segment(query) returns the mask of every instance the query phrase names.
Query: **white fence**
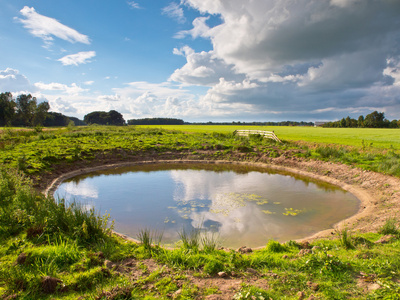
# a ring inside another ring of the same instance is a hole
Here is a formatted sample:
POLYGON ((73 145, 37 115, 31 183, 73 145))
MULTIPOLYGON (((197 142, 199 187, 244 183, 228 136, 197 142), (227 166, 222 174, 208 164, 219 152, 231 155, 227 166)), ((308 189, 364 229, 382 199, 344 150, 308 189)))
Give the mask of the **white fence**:
POLYGON ((272 139, 274 140, 281 143, 283 142, 277 137, 273 131, 252 130, 235 130, 234 133, 235 134, 239 136, 259 135, 264 136, 262 137, 272 139))

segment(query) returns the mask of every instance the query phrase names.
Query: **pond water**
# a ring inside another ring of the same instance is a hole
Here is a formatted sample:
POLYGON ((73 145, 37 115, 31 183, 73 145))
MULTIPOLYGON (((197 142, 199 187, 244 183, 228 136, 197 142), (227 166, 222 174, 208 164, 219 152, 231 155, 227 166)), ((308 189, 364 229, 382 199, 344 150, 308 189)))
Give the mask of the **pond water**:
POLYGON ((264 246, 270 238, 282 242, 305 237, 322 230, 329 228, 334 224, 356 213, 359 207, 359 201, 354 195, 329 184, 261 168, 239 165, 201 164, 143 164, 138 165, 94 172, 75 177, 65 181, 59 186, 55 194, 56 198, 64 198, 68 201, 74 200, 83 204, 88 208, 93 207, 102 214, 108 213, 115 222, 114 230, 136 239, 141 230, 146 229, 163 234, 162 245, 173 245, 178 241, 183 229, 187 232, 200 228, 217 236, 221 245, 233 248, 243 246, 253 247, 264 246))

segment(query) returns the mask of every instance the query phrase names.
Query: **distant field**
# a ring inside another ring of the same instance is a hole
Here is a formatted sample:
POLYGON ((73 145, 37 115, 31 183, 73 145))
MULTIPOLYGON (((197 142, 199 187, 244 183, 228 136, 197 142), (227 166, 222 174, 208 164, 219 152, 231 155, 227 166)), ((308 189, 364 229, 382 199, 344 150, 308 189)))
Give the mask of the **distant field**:
POLYGON ((188 132, 214 132, 229 133, 239 129, 248 129, 273 131, 280 139, 285 140, 314 142, 332 144, 338 144, 362 147, 362 142, 364 139, 364 144, 369 147, 388 149, 392 147, 395 149, 400 149, 400 129, 380 129, 358 128, 332 128, 310 127, 271 126, 246 126, 224 125, 148 125, 143 127, 162 128, 180 130, 188 132))
MULTIPOLYGON (((274 131, 277 136, 282 140, 301 141, 321 143, 346 145, 359 147, 363 147, 363 140, 366 147, 370 147, 384 149, 395 149, 400 150, 400 129, 380 129, 358 128, 332 128, 310 127, 273 126, 246 126, 224 125, 143 125, 137 127, 161 128, 173 130, 180 130, 186 132, 203 132, 208 133, 212 132, 229 133, 239 129, 248 129, 274 131)), ((34 130, 23 128, 5 128, 0 127, 0 134, 6 130, 34 130)), ((45 131, 59 129, 61 128, 44 128, 45 131)))

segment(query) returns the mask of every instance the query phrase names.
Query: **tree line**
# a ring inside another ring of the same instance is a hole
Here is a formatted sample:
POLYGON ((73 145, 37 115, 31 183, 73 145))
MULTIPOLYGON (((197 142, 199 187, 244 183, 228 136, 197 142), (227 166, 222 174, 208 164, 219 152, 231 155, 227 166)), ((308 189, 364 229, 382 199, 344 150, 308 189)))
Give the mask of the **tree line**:
POLYGON ((48 102, 37 103, 37 99, 30 94, 22 94, 14 98, 10 92, 0 93, 0 126, 16 126, 27 127, 44 126, 48 127, 53 126, 67 126, 72 122, 76 125, 84 125, 85 123, 77 118, 73 117, 68 117, 60 113, 53 112, 49 112, 50 106, 48 102))
POLYGON ((184 121, 180 119, 170 118, 144 118, 142 119, 132 119, 127 121, 128 125, 183 125, 184 123, 184 121))
POLYGON ((254 126, 314 126, 314 122, 296 121, 285 121, 275 122, 269 121, 261 122, 263 121, 243 122, 239 121, 225 122, 215 122, 210 121, 206 122, 195 122, 193 123, 185 122, 185 124, 200 125, 233 125, 254 126))
MULTIPOLYGON (((155 118, 133 119, 125 121, 121 113, 114 110, 108 112, 102 111, 95 111, 85 115, 83 121, 73 117, 69 117, 59 113, 53 112, 49 112, 50 106, 48 102, 37 103, 37 99, 30 94, 22 94, 14 98, 10 92, 0 93, 0 126, 23 126, 27 127, 42 126, 48 127, 55 126, 66 126, 72 123, 79 126, 95 124, 102 125, 114 125, 118 126, 129 125, 180 125, 187 124, 210 125, 247 125, 270 126, 312 126, 315 124, 311 122, 284 121, 280 122, 212 122, 188 123, 180 119, 170 118, 155 118)), ((321 126, 326 127, 355 128, 400 128, 400 120, 387 120, 383 112, 374 111, 365 117, 361 114, 356 120, 348 116, 337 121, 327 122, 321 126)))
MULTIPOLYGON (((0 93, 0 127, 8 126, 25 127, 29 127, 42 126, 46 127, 61 126, 67 126, 72 123, 78 126, 95 124, 100 125, 109 125, 122 126, 126 124, 122 114, 114 110, 108 112, 102 111, 95 111, 85 115, 83 121, 74 117, 69 117, 57 112, 49 112, 50 106, 48 102, 37 103, 37 98, 30 95, 22 94, 14 98, 10 92, 0 93)), ((184 124, 184 120, 168 118, 148 118, 144 119, 136 119, 128 120, 128 125, 177 125, 184 124)))
POLYGON ((323 127, 346 128, 400 128, 400 120, 394 120, 390 121, 385 118, 385 113, 381 112, 374 111, 366 116, 361 115, 356 119, 351 118, 348 116, 340 120, 326 123, 322 125, 323 127))

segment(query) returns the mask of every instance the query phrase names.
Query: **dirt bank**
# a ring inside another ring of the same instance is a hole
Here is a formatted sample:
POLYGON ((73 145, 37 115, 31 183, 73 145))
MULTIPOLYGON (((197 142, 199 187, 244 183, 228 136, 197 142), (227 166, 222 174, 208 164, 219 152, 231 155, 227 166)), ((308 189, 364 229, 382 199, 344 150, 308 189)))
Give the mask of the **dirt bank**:
POLYGON ((332 237, 333 229, 347 226, 350 230, 362 232, 376 231, 388 218, 398 216, 400 209, 400 179, 375 172, 365 171, 345 165, 319 161, 280 157, 275 159, 269 158, 258 158, 254 161, 222 160, 199 160, 190 155, 180 155, 172 154, 161 157, 147 156, 136 157, 132 160, 119 161, 115 159, 107 159, 103 161, 83 162, 58 168, 55 172, 47 174, 41 178, 39 186, 46 194, 54 192, 60 183, 68 178, 85 173, 99 170, 146 163, 172 162, 191 163, 239 164, 253 165, 291 173, 331 183, 354 194, 361 202, 360 208, 357 214, 337 224, 332 228, 318 233, 310 237, 303 238, 310 240, 322 237, 332 237))

